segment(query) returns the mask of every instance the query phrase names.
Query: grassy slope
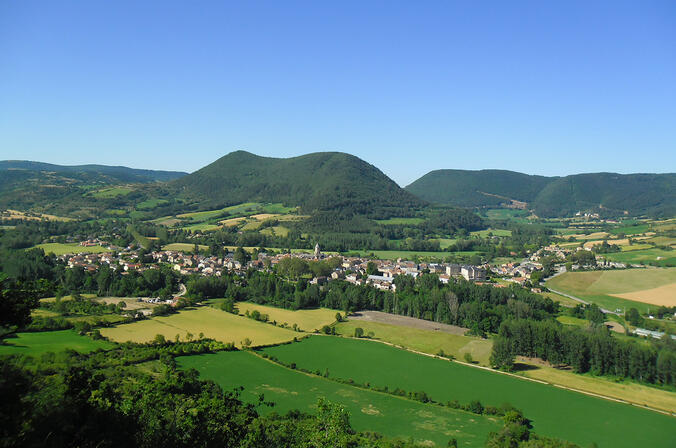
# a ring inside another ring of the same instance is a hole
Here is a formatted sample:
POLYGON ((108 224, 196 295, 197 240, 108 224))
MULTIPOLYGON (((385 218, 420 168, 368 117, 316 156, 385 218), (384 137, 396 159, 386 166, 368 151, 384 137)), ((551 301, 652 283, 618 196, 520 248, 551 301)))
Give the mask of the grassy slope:
POLYGON ((169 339, 174 339, 177 333, 183 341, 189 331, 196 338, 202 332, 206 337, 225 342, 234 342, 238 347, 245 338, 249 338, 255 346, 279 343, 289 341, 298 336, 298 333, 271 325, 258 322, 251 319, 235 315, 210 307, 200 307, 196 309, 185 310, 173 315, 154 318, 129 324, 125 324, 112 328, 101 329, 101 334, 113 340, 118 341, 148 342, 154 338, 156 334, 162 334, 169 339))
POLYGON ((48 352, 57 352, 69 349, 84 353, 90 352, 99 349, 106 349, 114 347, 112 343, 105 341, 96 341, 85 336, 81 336, 72 330, 64 330, 60 331, 27 333, 18 333, 16 338, 9 338, 4 340, 6 345, 0 345, 0 354, 32 355, 35 356, 48 352))
POLYGON ((344 405, 350 414, 352 426, 358 430, 377 431, 389 436, 413 437, 417 440, 431 441, 442 447, 452 437, 458 438, 459 446, 482 447, 489 431, 496 431, 501 426, 497 421, 460 411, 428 405, 389 395, 361 389, 290 370, 262 359, 248 352, 223 352, 219 354, 184 357, 178 358, 179 365, 184 368, 196 368, 203 378, 214 380, 227 390, 244 385, 243 400, 256 403, 260 394, 264 394, 266 400, 275 402, 276 406, 272 408, 259 408, 261 412, 275 411, 281 413, 294 409, 313 413, 319 396, 344 405))
POLYGON ((452 355, 461 360, 465 353, 471 353, 474 360, 483 365, 488 365, 488 361, 492 347, 492 341, 478 338, 426 330, 365 321, 353 320, 336 325, 337 332, 342 335, 350 336, 354 335, 354 329, 358 327, 362 328, 366 334, 373 331, 376 339, 422 352, 436 355, 441 349, 447 355, 452 355))
POLYGON ((312 337, 299 343, 264 349, 267 353, 287 362, 294 362, 300 367, 312 370, 328 368, 332 377, 351 378, 360 383, 369 382, 380 386, 397 387, 407 390, 423 390, 438 401, 457 399, 464 403, 477 398, 485 404, 497 405, 508 402, 523 410, 526 416, 534 420, 534 430, 541 434, 563 438, 584 445, 596 443, 602 446, 624 447, 649 446, 672 446, 676 443, 675 418, 658 413, 558 388, 451 362, 426 357, 373 342, 331 337, 312 337), (626 431, 618 428, 650 428, 649 431, 632 430, 626 431))

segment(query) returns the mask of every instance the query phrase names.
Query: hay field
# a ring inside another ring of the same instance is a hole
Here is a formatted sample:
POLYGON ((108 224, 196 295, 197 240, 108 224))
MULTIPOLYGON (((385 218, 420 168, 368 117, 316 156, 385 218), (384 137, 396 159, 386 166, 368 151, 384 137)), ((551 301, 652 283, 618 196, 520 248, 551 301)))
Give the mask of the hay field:
POLYGON ((290 341, 299 336, 299 333, 231 314, 208 306, 192 309, 185 309, 174 315, 158 317, 129 324, 123 324, 113 328, 104 328, 100 330, 101 334, 117 342, 149 342, 158 334, 162 334, 168 339, 173 339, 178 335, 181 340, 186 340, 187 333, 191 333, 196 339, 201 332, 206 337, 225 342, 234 342, 238 347, 242 347, 242 341, 246 338, 252 341, 252 346, 267 345, 290 341))
POLYGON ((629 300, 645 303, 670 307, 676 306, 676 282, 673 283, 650 289, 620 294, 613 294, 613 296, 629 300))
POLYGON ((14 337, 9 337, 3 340, 4 344, 0 345, 0 355, 30 355, 35 356, 50 352, 59 352, 69 349, 82 353, 87 353, 99 349, 106 349, 113 348, 115 345, 107 341, 100 340, 96 341, 86 336, 81 336, 72 330, 62 330, 60 331, 19 333, 14 337))
POLYGON ((41 248, 46 254, 53 253, 56 255, 92 253, 100 253, 111 252, 111 250, 105 247, 99 246, 92 246, 88 247, 82 246, 77 243, 43 243, 33 247, 36 248, 41 248))
POLYGON ((267 314, 270 321, 276 321, 278 325, 286 323, 291 328, 295 322, 301 330, 310 332, 321 329, 325 325, 329 325, 335 322, 335 316, 338 311, 325 308, 298 310, 296 311, 256 304, 248 302, 239 302, 236 304, 240 315, 244 315, 248 311, 256 310, 263 314, 267 314))

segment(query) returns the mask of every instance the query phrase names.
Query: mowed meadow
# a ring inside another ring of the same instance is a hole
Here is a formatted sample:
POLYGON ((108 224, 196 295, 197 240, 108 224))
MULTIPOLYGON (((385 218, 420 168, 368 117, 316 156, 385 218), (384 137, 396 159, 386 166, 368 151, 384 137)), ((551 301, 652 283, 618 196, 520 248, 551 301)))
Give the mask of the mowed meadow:
POLYGON ((86 353, 101 349, 109 349, 114 347, 114 344, 103 340, 94 340, 89 337, 80 335, 76 332, 72 330, 63 330, 59 331, 18 333, 3 340, 3 344, 0 345, 0 355, 23 355, 38 356, 50 352, 60 352, 66 350, 73 350, 82 353, 86 353))
POLYGON ((545 283, 548 287, 597 304, 611 310, 634 307, 643 312, 662 306, 676 306, 676 268, 642 268, 637 269, 576 272, 568 272, 550 279, 545 283))
MULTIPOLYGON (((388 436, 414 439, 430 446, 444 447, 450 438, 456 438, 460 447, 483 447, 489 432, 498 430, 503 426, 500 417, 488 417, 436 405, 428 404, 335 382, 318 376, 310 375, 275 364, 250 352, 244 351, 181 357, 176 359, 181 368, 196 368, 203 379, 213 380, 227 391, 243 385, 242 400, 256 404, 262 394, 266 401, 275 402, 275 407, 258 407, 259 412, 266 413, 275 411, 282 414, 294 409, 314 414, 318 399, 322 398, 343 405, 350 414, 350 422, 357 431, 376 431, 388 436)), ((345 358, 349 353, 342 353, 339 358, 345 358)), ((313 339, 324 339, 316 335, 313 339)))
POLYGON ((647 446, 676 446, 676 421, 674 417, 645 409, 495 372, 417 354, 372 341, 320 336, 308 338, 301 342, 263 349, 264 353, 287 364, 294 363, 300 368, 323 372, 328 369, 330 377, 393 389, 398 388, 408 391, 425 391, 434 401, 444 402, 456 400, 464 403, 479 399, 484 405, 498 406, 507 402, 522 410, 527 417, 533 420, 534 431, 543 435, 562 438, 587 447, 595 442, 599 446, 628 447, 647 446))
POLYGON ((201 332, 205 337, 224 342, 233 342, 236 346, 241 347, 246 338, 250 341, 252 346, 270 345, 290 341, 303 335, 291 330, 282 328, 225 312, 209 306, 204 306, 193 309, 186 309, 168 316, 160 316, 145 320, 110 328, 104 328, 100 330, 102 335, 116 342, 124 342, 128 341, 142 343, 152 341, 158 333, 173 341, 177 336, 181 340, 187 340, 189 335, 196 340, 201 332))

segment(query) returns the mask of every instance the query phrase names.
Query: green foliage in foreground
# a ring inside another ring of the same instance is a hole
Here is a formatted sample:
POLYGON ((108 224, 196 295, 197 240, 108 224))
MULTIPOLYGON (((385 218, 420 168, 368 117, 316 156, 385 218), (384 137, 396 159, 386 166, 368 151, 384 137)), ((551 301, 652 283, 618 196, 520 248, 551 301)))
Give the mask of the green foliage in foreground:
MULTIPOLYGON (((226 393, 213 382, 198 381, 197 371, 178 372, 172 355, 198 353, 211 347, 211 341, 199 341, 194 343, 147 345, 128 344, 114 350, 86 355, 71 354, 64 357, 58 366, 48 360, 28 366, 23 358, 3 358, 0 364, 0 395, 4 401, 0 411, 0 447, 116 447, 120 446, 151 447, 310 447, 414 447, 413 443, 389 440, 375 434, 356 433, 351 427, 348 414, 342 406, 319 400, 314 415, 295 412, 282 416, 275 414, 265 417, 259 416, 255 405, 243 403, 239 398, 239 389, 226 393), (132 363, 159 358, 159 370, 155 376, 148 375, 132 363)), ((218 349, 232 349, 218 344, 218 349)))
POLYGON ((522 410, 533 421, 534 431, 541 435, 565 439, 585 446, 594 443, 604 446, 672 446, 676 441, 673 418, 662 414, 498 373, 419 355, 372 341, 327 337, 312 337, 297 343, 264 349, 263 352, 286 363, 294 363, 301 369, 324 372, 327 368, 333 378, 351 379, 359 383, 415 391, 423 391, 432 399, 439 402, 457 400, 464 403, 477 399, 485 405, 498 405, 507 402, 522 410), (650 427, 650 431, 625 432, 616 430, 623 427, 650 427))

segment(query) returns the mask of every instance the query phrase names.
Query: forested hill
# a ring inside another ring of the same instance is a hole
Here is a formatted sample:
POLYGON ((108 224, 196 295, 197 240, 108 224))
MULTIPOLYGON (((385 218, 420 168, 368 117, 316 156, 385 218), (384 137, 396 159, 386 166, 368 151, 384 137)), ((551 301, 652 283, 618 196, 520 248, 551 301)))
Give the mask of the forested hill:
POLYGON ((438 170, 428 173, 408 186, 406 190, 430 202, 467 207, 492 207, 516 201, 526 202, 525 207, 544 217, 568 216, 580 211, 597 212, 614 215, 621 214, 663 216, 676 214, 676 174, 632 174, 598 173, 571 175, 563 177, 549 177, 529 175, 511 171, 495 170, 470 171, 466 170, 438 170))
POLYGON ((290 206, 300 206, 304 212, 323 211, 344 211, 359 215, 387 215, 389 210, 401 214, 401 210, 421 208, 425 202, 405 191, 375 167, 356 157, 345 153, 329 152, 314 153, 292 158, 275 158, 263 157, 242 151, 236 151, 191 174, 172 183, 179 190, 178 194, 190 200, 197 201, 202 205, 230 204, 253 201, 270 202, 282 202, 290 206))
POLYGON ((104 181, 108 183, 119 183, 126 182, 139 183, 159 181, 171 181, 184 176, 188 173, 173 171, 163 171, 128 168, 123 166, 89 165, 65 166, 39 162, 29 161, 6 160, 0 162, 0 172, 2 172, 2 178, 10 178, 28 179, 46 175, 50 173, 84 175, 93 180, 104 181))

